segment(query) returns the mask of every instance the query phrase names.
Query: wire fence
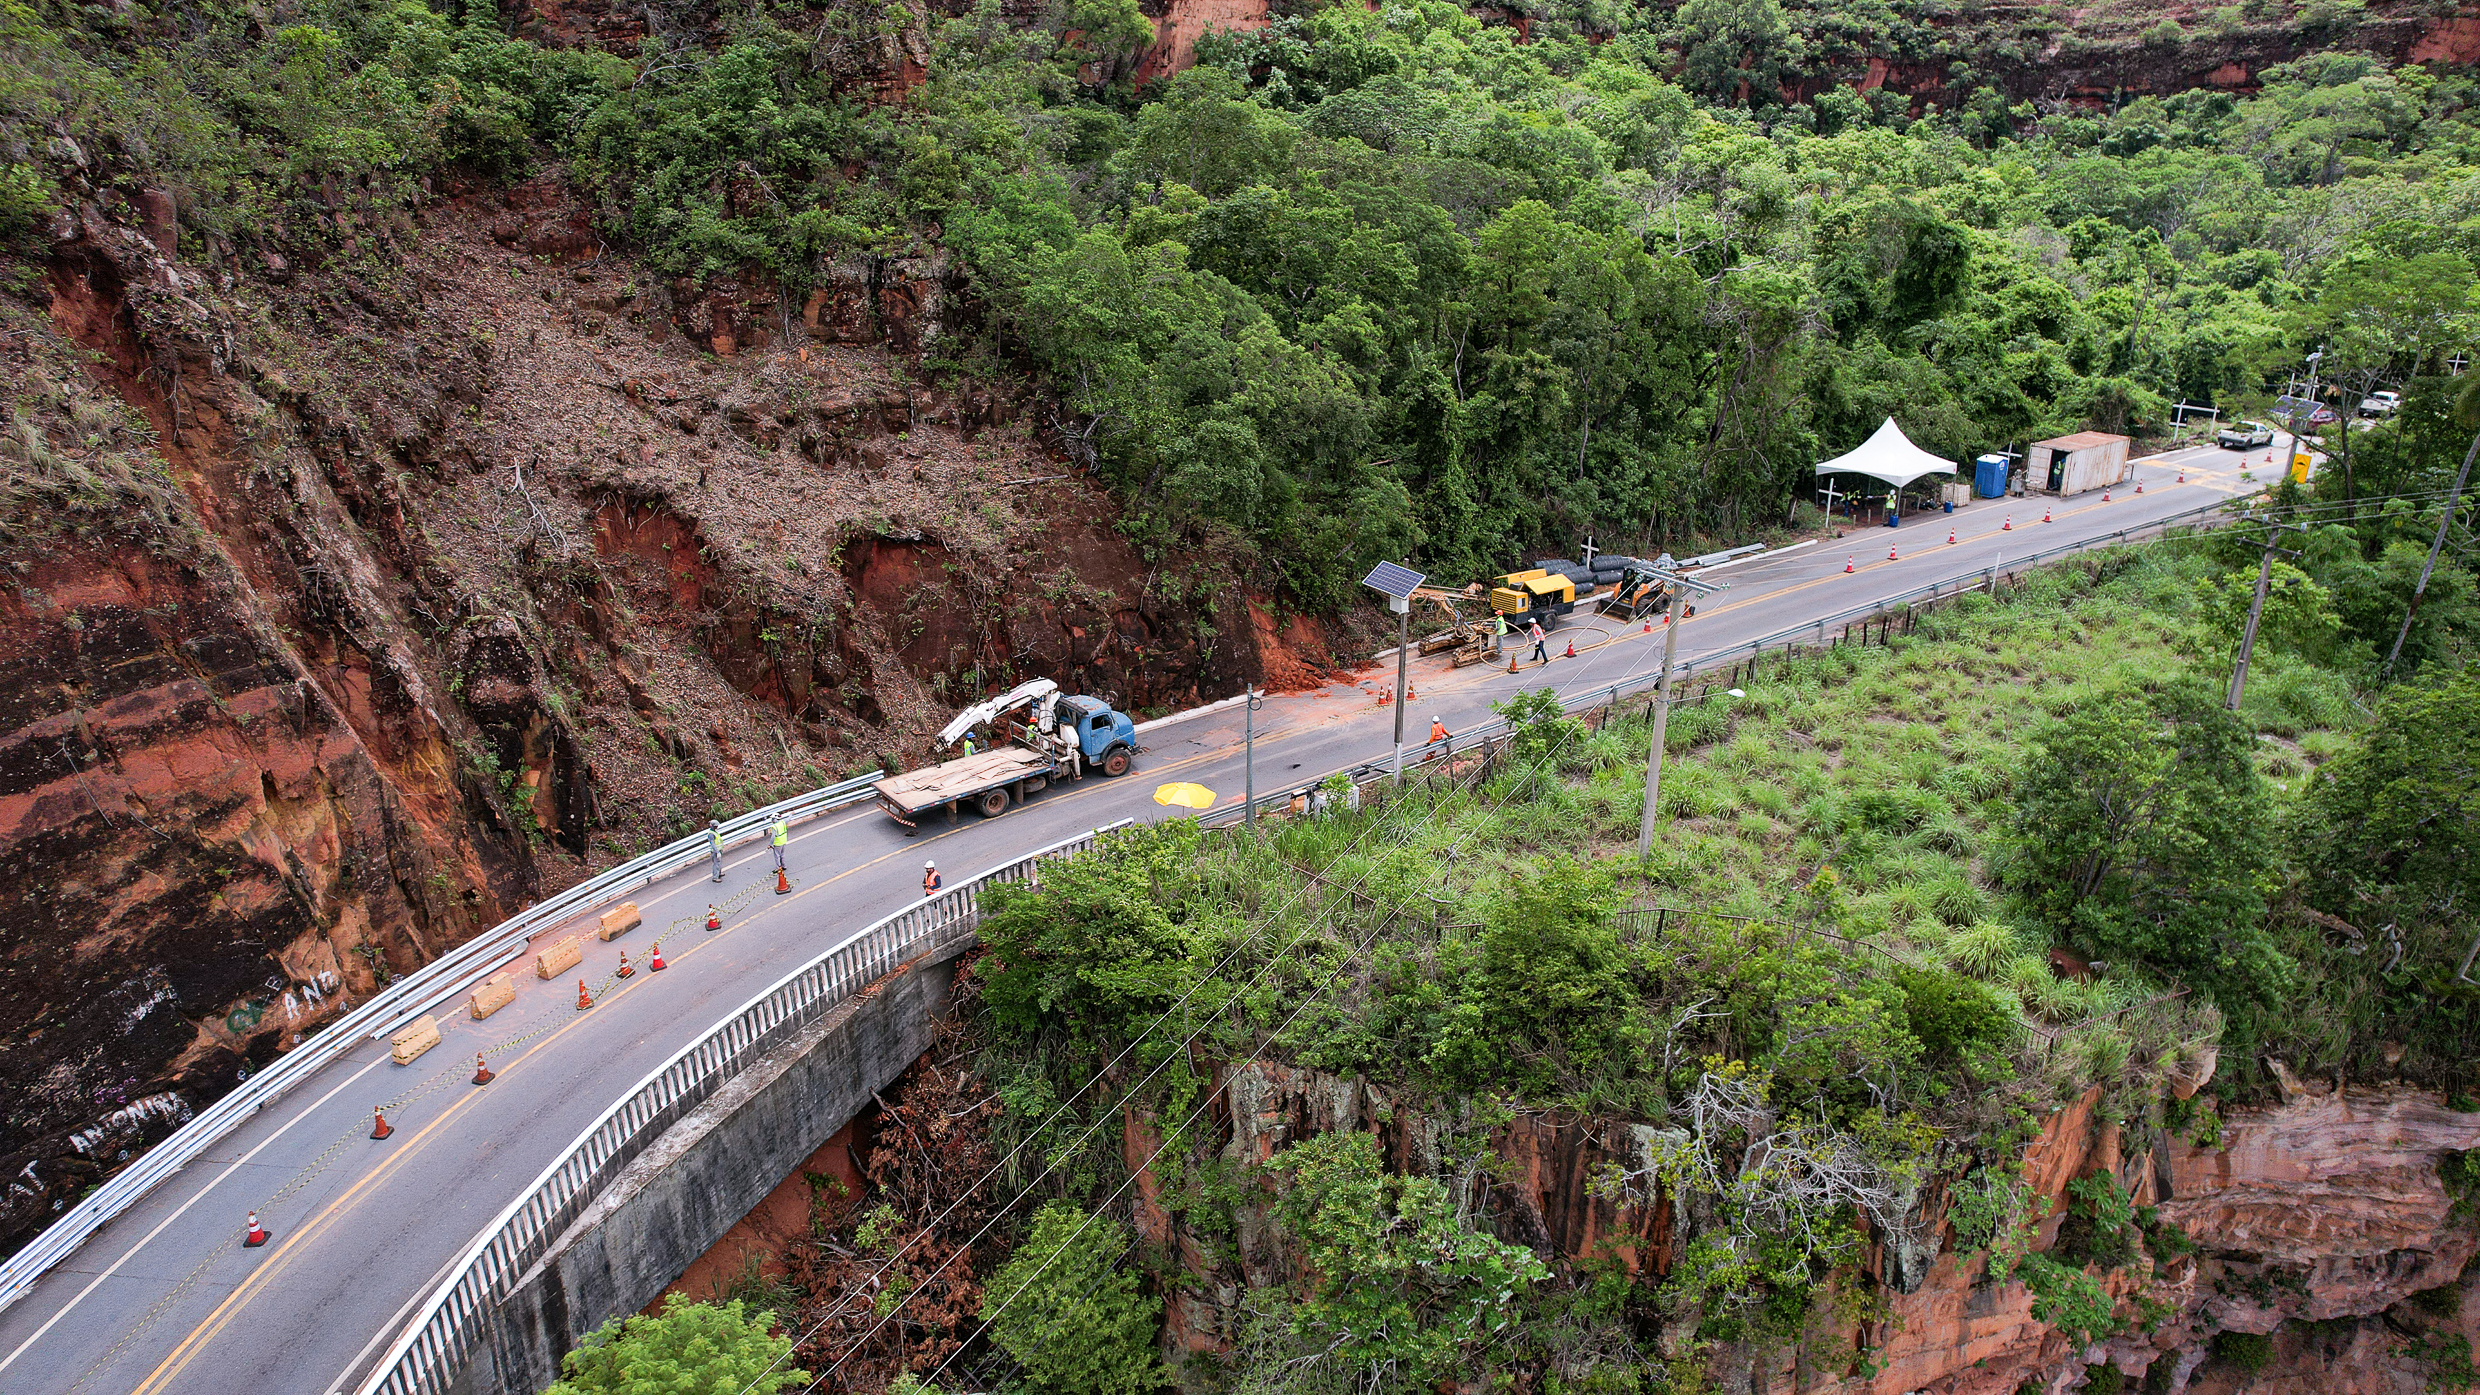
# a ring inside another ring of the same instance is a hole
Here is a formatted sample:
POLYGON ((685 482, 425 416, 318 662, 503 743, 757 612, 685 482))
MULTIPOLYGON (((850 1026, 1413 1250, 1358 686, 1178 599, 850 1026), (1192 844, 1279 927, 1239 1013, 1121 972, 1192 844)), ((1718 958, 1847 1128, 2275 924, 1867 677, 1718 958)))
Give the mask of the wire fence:
MULTIPOLYGON (((520 951, 534 935, 615 901, 709 855, 707 833, 701 831, 639 857, 536 904, 404 978, 318 1031, 175 1131, 65 1213, 30 1244, 0 1264, 0 1309, 22 1297, 39 1277, 149 1191, 215 1145, 234 1128, 364 1040, 385 1039, 406 1024, 472 988, 483 977, 520 951)), ((777 817, 797 823, 869 798, 877 773, 830 785, 724 821, 720 830, 726 849, 760 837, 777 817)))
POLYGON ((454 1388, 499 1302, 610 1181, 670 1127, 743 1069, 870 983, 917 956, 957 953, 979 930, 981 892, 991 885, 1037 881, 1040 862, 1082 854, 1128 819, 1037 851, 867 926, 779 980, 654 1071, 614 1104, 474 1239, 360 1388, 361 1395, 441 1395, 454 1388))

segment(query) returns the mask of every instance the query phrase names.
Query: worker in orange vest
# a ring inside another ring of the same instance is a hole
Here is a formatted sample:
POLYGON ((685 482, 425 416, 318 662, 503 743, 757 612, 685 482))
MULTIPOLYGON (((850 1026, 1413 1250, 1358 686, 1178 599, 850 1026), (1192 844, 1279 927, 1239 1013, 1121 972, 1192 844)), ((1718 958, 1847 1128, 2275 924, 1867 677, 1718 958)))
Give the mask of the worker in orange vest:
POLYGON ((940 891, 942 883, 934 861, 925 861, 922 883, 925 899, 934 896, 940 891))
POLYGON ((1450 734, 1438 717, 1434 713, 1429 736, 1430 743, 1437 746, 1446 754, 1451 754, 1451 741, 1450 734))

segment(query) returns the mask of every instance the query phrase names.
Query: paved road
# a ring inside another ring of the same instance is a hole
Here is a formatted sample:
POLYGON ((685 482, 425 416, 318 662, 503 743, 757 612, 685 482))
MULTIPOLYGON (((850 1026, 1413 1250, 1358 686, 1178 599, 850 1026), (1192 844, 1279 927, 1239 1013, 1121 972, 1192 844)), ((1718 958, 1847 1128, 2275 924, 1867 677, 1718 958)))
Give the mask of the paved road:
MULTIPOLYGON (((1001 817, 907 832, 865 805, 798 828, 790 856, 795 893, 772 895, 771 859, 762 847, 740 852, 717 887, 699 871, 669 878, 637 896, 647 925, 609 946, 590 939, 584 971, 599 1000, 579 1012, 575 973, 540 983, 518 959, 518 1000, 485 1022, 446 1016, 444 1043, 407 1067, 390 1063, 383 1044, 364 1043, 262 1112, 98 1233, 0 1316, 0 1395, 323 1392, 354 1386, 463 1246, 618 1096, 735 1007, 843 934, 918 898, 921 861, 936 856, 952 880, 1119 817, 1161 818, 1149 792, 1166 779, 1196 780, 1231 798, 1240 794, 1242 714, 1236 706, 1153 727, 1136 774, 1060 786, 1001 817), (669 967, 610 980, 622 949, 639 965, 659 940, 669 967), (262 1249, 240 1246, 246 1214, 255 1208, 274 1239, 262 1249), (373 1105, 383 1105, 396 1133, 384 1142, 369 1140, 373 1105), (477 1051, 498 1074, 486 1087, 469 1084, 477 1051), (721 932, 701 930, 710 901, 728 909, 721 932)), ((2040 525, 2041 500, 1986 501, 1719 572, 1733 587, 1682 627, 1681 659, 1722 651, 1803 621, 2068 542, 2113 533, 2250 489, 2239 457, 2207 447, 2139 463, 2145 494, 2087 495, 2052 505, 2055 522, 2040 525)), ((1407 737, 1418 741, 1433 713, 1457 730, 1487 720, 1489 703, 1545 683, 1574 694, 1644 673, 1659 662, 1661 634, 1601 629, 1579 618, 1557 634, 1578 639, 1579 657, 1517 672, 1417 659, 1407 737)), ((1393 679, 1391 663, 1365 680, 1270 700, 1258 715, 1257 770, 1261 793, 1299 785, 1387 751, 1393 710, 1377 706, 1371 690, 1393 679)))

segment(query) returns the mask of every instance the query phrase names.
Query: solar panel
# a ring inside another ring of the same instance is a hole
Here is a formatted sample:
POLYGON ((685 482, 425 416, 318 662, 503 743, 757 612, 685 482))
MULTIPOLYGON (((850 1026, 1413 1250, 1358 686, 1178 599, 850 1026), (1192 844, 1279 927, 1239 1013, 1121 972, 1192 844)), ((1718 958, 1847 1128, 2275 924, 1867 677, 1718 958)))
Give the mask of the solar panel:
POLYGON ((1364 584, 1385 594, 1400 599, 1407 598, 1425 582, 1425 576, 1395 563, 1380 561, 1364 579, 1364 584))

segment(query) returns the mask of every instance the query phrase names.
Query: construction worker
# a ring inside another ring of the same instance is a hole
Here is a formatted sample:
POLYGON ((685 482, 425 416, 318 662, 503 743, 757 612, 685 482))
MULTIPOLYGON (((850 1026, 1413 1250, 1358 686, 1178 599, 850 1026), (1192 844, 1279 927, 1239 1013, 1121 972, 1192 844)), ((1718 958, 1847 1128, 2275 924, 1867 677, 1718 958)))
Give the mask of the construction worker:
POLYGON ((975 742, 969 734, 963 738, 961 745, 962 756, 968 758, 975 754, 976 750, 975 742))
POLYGON ((1452 751, 1450 734, 1438 717, 1433 714, 1429 737, 1430 744, 1439 748, 1440 753, 1451 755, 1452 751))
POLYGON ((710 819, 708 831, 711 872, 711 880, 718 883, 724 881, 723 843, 718 820, 710 819))
POLYGON ((786 870, 786 850, 789 839, 788 822, 780 814, 769 828, 775 865, 779 872, 786 870))
POLYGON ((1535 661, 1545 664, 1550 660, 1546 648, 1546 633, 1537 620, 1530 623, 1528 634, 1534 644, 1533 657, 1535 661))
POLYGON ((1504 639, 1509 629, 1504 613, 1493 611, 1493 655, 1502 654, 1504 639))
POLYGON ((940 891, 942 883, 934 861, 925 861, 922 880, 923 892, 926 899, 935 896, 940 891))

